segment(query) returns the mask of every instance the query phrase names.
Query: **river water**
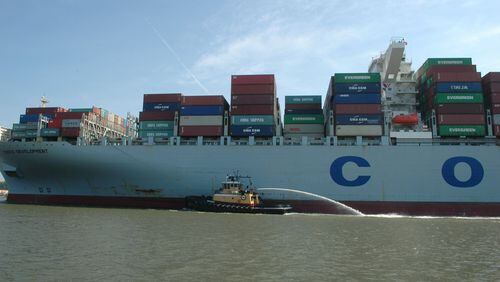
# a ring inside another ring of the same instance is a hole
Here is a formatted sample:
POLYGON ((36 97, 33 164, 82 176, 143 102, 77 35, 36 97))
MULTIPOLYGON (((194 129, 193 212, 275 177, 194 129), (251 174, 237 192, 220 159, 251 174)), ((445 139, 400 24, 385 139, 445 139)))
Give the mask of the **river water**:
POLYGON ((0 281, 16 280, 57 281, 75 280, 152 281, 160 280, 177 281, 273 281, 394 280, 417 281, 440 280, 454 281, 461 280, 500 281, 500 218, 424 218, 389 216, 348 216, 292 214, 283 216, 271 215, 219 214, 160 210, 63 207, 16 205, 0 202, 0 281))

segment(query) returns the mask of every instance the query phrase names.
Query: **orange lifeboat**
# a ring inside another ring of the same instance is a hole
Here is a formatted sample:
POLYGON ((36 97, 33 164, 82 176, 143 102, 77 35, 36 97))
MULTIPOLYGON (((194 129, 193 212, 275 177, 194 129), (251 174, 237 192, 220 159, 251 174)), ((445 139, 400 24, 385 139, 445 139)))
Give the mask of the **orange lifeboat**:
POLYGON ((392 122, 396 124, 407 125, 417 125, 418 123, 418 117, 417 113, 412 113, 414 114, 403 115, 403 114, 395 116, 392 118, 392 122))

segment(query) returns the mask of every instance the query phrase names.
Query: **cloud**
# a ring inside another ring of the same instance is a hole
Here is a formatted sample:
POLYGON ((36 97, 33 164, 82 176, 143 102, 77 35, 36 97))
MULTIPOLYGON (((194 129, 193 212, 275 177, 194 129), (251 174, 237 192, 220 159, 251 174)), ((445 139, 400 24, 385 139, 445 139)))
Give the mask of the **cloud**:
MULTIPOLYGON (((351 44, 356 44, 373 36, 376 26, 360 22, 347 25, 342 22, 337 22, 331 18, 350 16, 351 12, 359 10, 359 6, 355 4, 345 5, 347 9, 341 10, 335 10, 335 5, 324 6, 324 2, 312 1, 306 3, 297 11, 297 6, 289 5, 283 5, 287 8, 266 5, 257 9, 238 6, 241 10, 235 13, 255 20, 250 26, 245 18, 240 26, 234 25, 220 29, 223 30, 215 37, 216 44, 210 43, 213 47, 198 58, 191 69, 203 80, 210 79, 214 77, 238 73, 278 73, 286 75, 280 79, 281 83, 292 86, 292 79, 287 79, 289 73, 297 76, 298 72, 316 67, 316 70, 323 69, 330 73, 323 77, 331 76, 333 67, 340 67, 347 60, 358 56, 345 56, 346 50, 341 49, 351 44), (297 22, 297 18, 310 19, 297 22)), ((363 70, 368 67, 367 61, 378 51, 363 58, 363 70)), ((210 30, 219 29, 212 18, 207 25, 210 30)))

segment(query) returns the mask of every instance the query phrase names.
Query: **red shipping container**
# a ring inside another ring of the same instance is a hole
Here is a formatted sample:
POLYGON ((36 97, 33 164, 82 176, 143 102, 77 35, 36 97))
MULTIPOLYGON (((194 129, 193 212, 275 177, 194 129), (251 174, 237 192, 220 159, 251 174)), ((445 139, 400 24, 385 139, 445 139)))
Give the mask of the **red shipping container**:
POLYGON ((335 114, 381 114, 381 105, 379 104, 336 104, 334 110, 335 114))
POLYGON ((58 114, 57 112, 55 118, 58 119, 81 119, 84 114, 86 114, 87 113, 79 112, 59 112, 58 114))
POLYGON ((493 82, 500 82, 500 72, 491 72, 487 74, 483 77, 483 81, 484 83, 493 82))
POLYGON ((223 134, 223 127, 221 126, 181 126, 179 131, 179 135, 183 137, 195 137, 200 136, 215 137, 222 136, 223 134))
POLYGON ((264 74, 260 75, 232 75, 231 80, 231 84, 234 85, 239 85, 244 84, 242 85, 255 84, 275 84, 275 81, 274 74, 264 74))
POLYGON ((274 104, 275 97, 274 94, 268 95, 270 94, 266 95, 232 95, 231 98, 231 104, 234 105, 270 105, 274 104))
POLYGON ((50 120, 48 124, 48 128, 61 128, 62 126, 62 119, 58 118, 56 119, 50 120))
POLYGON ((238 115, 272 115, 275 113, 275 109, 274 105, 232 105, 231 108, 231 114, 238 115))
POLYGON ((481 76, 480 72, 458 73, 451 73, 437 72, 432 75, 433 81, 433 83, 442 82, 481 82, 481 76))
POLYGON ((485 115, 483 114, 439 114, 437 117, 437 123, 440 125, 484 125, 485 123, 485 115))
POLYGON ((483 114, 485 113, 484 106, 483 104, 437 104, 434 108, 438 114, 483 114))
POLYGON ((80 128, 62 128, 61 131, 61 136, 64 137, 79 137, 80 133, 80 128))
POLYGON ((32 108, 26 108, 26 114, 32 115, 39 114, 55 114, 61 112, 66 112, 67 110, 63 108, 57 107, 47 107, 43 108, 39 107, 36 107, 32 108))
POLYGON ((204 95, 202 96, 182 96, 181 101, 181 105, 186 106, 193 106, 198 105, 202 106, 204 105, 208 106, 213 105, 229 105, 223 95, 204 95))
POLYGON ((236 84, 231 86, 231 94, 234 95, 246 95, 267 94, 271 94, 275 95, 275 88, 274 84, 260 84, 240 85, 236 84))
POLYGON ((487 93, 500 92, 500 82, 495 82, 491 83, 483 84, 483 89, 485 93, 487 93))
POLYGON ((167 94, 144 94, 144 98, 143 102, 146 103, 180 103, 182 94, 178 93, 171 93, 167 94))
POLYGON ((491 114, 500 114, 500 104, 492 104, 491 107, 491 114))
POLYGON ((437 72, 446 73, 462 73, 473 72, 473 73, 477 72, 476 65, 436 65, 429 67, 429 68, 426 73, 426 77, 428 78, 433 75, 432 74, 437 72))
POLYGON ((494 104, 500 104, 500 92, 495 92, 497 93, 492 93, 488 95, 487 100, 489 103, 494 104))
POLYGON ((285 110, 290 109, 300 109, 311 110, 322 109, 322 108, 321 104, 286 104, 285 106, 285 110))
POLYGON ((164 111, 162 112, 140 112, 139 115, 139 120, 142 121, 170 121, 174 120, 175 116, 175 111, 164 111))

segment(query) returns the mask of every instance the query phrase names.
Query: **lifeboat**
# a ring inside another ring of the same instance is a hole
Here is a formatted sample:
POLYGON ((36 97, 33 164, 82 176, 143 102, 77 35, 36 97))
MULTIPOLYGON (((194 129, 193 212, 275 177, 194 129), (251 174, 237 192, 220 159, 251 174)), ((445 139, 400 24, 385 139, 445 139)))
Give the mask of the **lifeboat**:
POLYGON ((418 123, 418 117, 417 113, 414 113, 406 115, 401 114, 393 117, 392 119, 392 123, 396 124, 405 125, 417 125, 418 123))

